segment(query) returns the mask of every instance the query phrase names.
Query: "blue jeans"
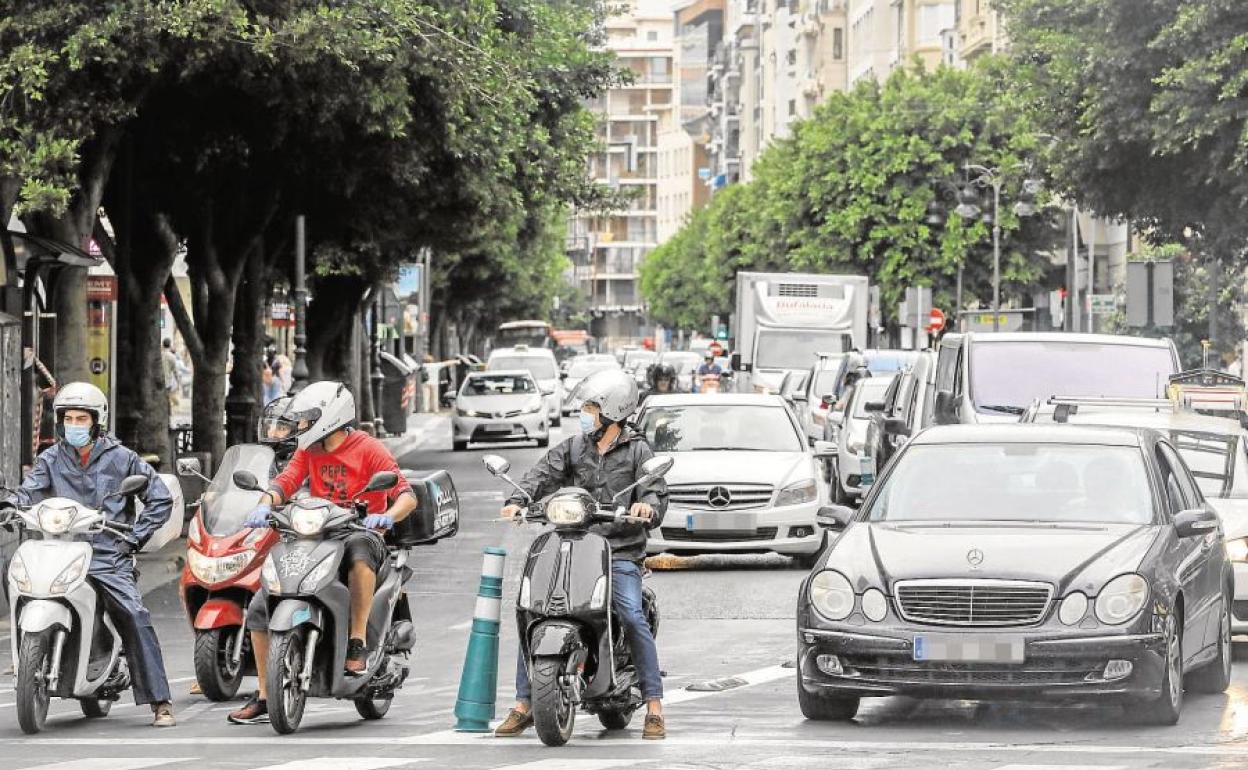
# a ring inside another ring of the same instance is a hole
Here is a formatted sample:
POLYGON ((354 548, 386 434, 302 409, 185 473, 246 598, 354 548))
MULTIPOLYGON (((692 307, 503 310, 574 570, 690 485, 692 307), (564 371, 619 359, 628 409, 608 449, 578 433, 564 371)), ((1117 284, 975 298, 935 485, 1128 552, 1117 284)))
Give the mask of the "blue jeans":
MULTIPOLYGON (((648 700, 663 698, 663 689, 655 639, 643 610, 642 599, 642 566, 634 561, 612 561, 612 608, 622 627, 630 647, 634 664, 638 674, 643 700, 648 700)), ((522 648, 518 653, 518 660, 516 676, 516 696, 518 701, 528 702, 531 698, 531 689, 526 662, 522 648)))

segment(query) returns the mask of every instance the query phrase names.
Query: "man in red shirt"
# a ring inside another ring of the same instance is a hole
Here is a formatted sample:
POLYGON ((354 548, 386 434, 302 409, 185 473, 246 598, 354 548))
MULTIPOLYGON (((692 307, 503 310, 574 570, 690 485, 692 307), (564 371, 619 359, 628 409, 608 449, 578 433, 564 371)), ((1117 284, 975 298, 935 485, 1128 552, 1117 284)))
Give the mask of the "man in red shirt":
MULTIPOLYGON (((378 440, 353 428, 356 418, 354 398, 342 383, 326 381, 310 385, 294 397, 280 418, 298 442, 298 448, 283 471, 275 479, 245 524, 252 527, 267 526, 272 507, 287 502, 307 481, 310 496, 328 499, 349 508, 356 498, 367 505, 368 514, 362 523, 370 531, 348 530, 341 536, 345 549, 343 565, 351 599, 349 641, 345 667, 349 674, 358 675, 366 670, 367 649, 365 645, 368 617, 376 587, 376 576, 388 555, 381 534, 409 515, 418 504, 395 459, 378 440), (390 471, 399 475, 399 484, 391 490, 360 494, 372 476, 381 471, 390 471)), ((248 608, 247 626, 250 630, 260 689, 245 706, 229 715, 229 721, 243 725, 268 721, 266 679, 268 645, 266 592, 262 588, 248 608)))

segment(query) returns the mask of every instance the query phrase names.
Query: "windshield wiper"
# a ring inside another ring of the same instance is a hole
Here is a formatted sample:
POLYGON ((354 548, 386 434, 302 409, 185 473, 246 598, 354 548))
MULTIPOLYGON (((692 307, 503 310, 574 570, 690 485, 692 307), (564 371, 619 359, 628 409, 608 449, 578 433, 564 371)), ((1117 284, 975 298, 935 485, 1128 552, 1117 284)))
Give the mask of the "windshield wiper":
POLYGON ((1026 410, 1024 407, 1004 405, 978 405, 977 408, 981 410, 991 411, 1015 415, 1023 415, 1026 410))

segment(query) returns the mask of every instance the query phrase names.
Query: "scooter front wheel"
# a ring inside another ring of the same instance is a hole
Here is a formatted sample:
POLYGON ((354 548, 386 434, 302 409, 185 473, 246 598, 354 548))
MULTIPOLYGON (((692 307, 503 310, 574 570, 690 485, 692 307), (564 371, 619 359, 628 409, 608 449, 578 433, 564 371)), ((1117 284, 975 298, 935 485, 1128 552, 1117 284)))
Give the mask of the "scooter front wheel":
POLYGON ((291 734, 299 728, 306 704, 307 693, 301 687, 300 676, 305 664, 307 640, 305 627, 301 627, 273 634, 268 652, 267 673, 268 706, 271 726, 278 734, 291 734))
POLYGON ((48 687, 52 631, 23 634, 19 651, 19 666, 16 684, 16 709, 20 728, 26 735, 40 732, 45 724, 50 702, 48 687))
POLYGON ((392 703, 392 698, 389 697, 385 698, 374 698, 376 699, 365 698, 355 699, 354 704, 361 717, 367 720, 378 720, 384 718, 388 712, 392 703))
POLYGON ((84 698, 79 701, 80 707, 82 712, 85 717, 94 719, 106 717, 110 713, 113 701, 105 699, 84 698))
POLYGON ((197 680, 205 697, 214 702, 223 702, 233 699, 239 690, 243 676, 241 660, 235 665, 232 653, 232 646, 239 631, 239 626, 196 631, 194 664, 197 680))
POLYGON ((534 724, 539 737, 545 745, 555 747, 565 745, 573 733, 576 709, 561 678, 567 662, 561 657, 543 657, 535 660, 531 668, 532 704, 534 724))

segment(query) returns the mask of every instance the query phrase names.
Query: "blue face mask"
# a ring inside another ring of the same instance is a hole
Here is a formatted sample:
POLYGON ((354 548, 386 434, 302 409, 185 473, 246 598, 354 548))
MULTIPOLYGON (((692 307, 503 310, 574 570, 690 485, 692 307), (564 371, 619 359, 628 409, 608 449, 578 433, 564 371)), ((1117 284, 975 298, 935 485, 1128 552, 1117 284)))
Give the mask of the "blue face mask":
POLYGON ((594 416, 585 412, 581 412, 579 417, 581 429, 583 433, 592 433, 596 428, 596 421, 594 416))
POLYGON ((91 441, 91 428, 82 426, 73 426, 65 425, 64 430, 65 441, 74 447, 80 449, 88 445, 91 441))

